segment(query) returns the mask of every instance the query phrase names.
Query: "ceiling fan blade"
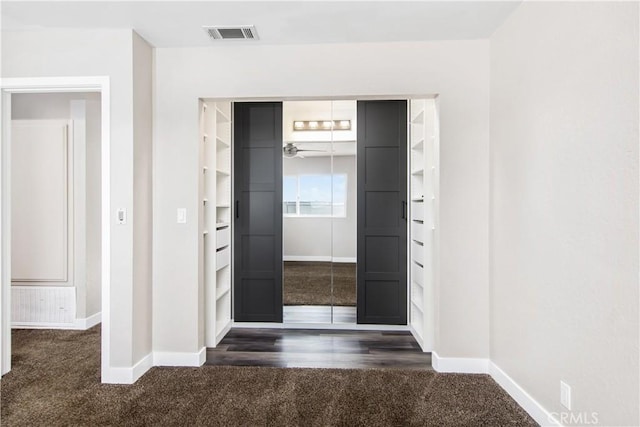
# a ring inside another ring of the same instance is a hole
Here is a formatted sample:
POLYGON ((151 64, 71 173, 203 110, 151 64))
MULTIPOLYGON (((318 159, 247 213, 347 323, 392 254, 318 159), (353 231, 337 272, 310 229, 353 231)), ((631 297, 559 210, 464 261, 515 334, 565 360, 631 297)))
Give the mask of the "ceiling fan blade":
POLYGON ((302 149, 297 149, 297 152, 302 152, 306 151, 313 152, 329 152, 326 150, 318 150, 302 149))

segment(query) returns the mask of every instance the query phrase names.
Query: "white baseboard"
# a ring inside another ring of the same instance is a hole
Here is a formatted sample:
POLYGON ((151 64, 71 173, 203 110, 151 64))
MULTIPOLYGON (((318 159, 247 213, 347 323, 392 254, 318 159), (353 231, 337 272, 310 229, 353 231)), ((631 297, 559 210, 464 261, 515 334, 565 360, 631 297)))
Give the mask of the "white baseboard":
POLYGON ((152 367, 153 367, 153 363, 154 359, 153 353, 146 354, 146 356, 133 366, 132 371, 132 382, 136 381, 152 367))
POLYGON ((432 354, 432 366, 437 372, 444 373, 464 373, 485 374, 489 374, 489 359, 477 358, 449 358, 441 357, 434 351, 432 354))
POLYGON ((153 353, 149 353, 139 361, 132 367, 111 367, 107 369, 108 373, 101 378, 102 383, 113 384, 133 384, 145 373, 153 366, 153 353))
POLYGON ((443 373, 464 373, 489 374, 536 422, 542 426, 560 426, 561 424, 552 415, 518 384, 494 363, 488 359, 474 358, 445 358, 438 356, 437 352, 432 352, 432 364, 435 371, 443 373))
POLYGON ((234 320, 230 319, 227 325, 217 334, 216 333, 215 345, 212 347, 216 347, 219 343, 226 335, 230 330, 233 325, 233 321, 234 320))
POLYGON ((101 323, 101 314, 100 312, 85 318, 79 318, 75 319, 74 323, 61 323, 39 322, 12 322, 12 329, 50 329, 73 330, 86 330, 100 323, 101 323))
POLYGON ((204 347, 198 352, 193 353, 181 352, 153 352, 153 366, 172 366, 195 367, 202 366, 206 359, 206 347, 204 347))
POLYGON ((235 328, 245 329, 249 328, 270 329, 301 329, 324 330, 340 330, 363 331, 409 331, 409 327, 405 325, 389 325, 367 324, 333 323, 282 323, 260 322, 233 322, 232 327, 235 328))
POLYGON ((561 424, 541 405, 506 373, 494 363, 492 361, 489 365, 489 372, 492 378, 541 426, 560 426, 561 424))
POLYGON ((54 329, 73 330, 77 329, 75 323, 54 323, 32 322, 11 322, 11 329, 54 329))
POLYGON ((331 256, 304 256, 290 255, 287 255, 283 256, 283 261, 288 261, 309 262, 330 262, 331 260, 331 256))
POLYGON ((357 262, 357 258, 355 257, 333 257, 332 260, 335 263, 355 263, 357 262))
POLYGON ((288 255, 283 256, 283 261, 311 262, 323 262, 346 263, 356 263, 358 258, 354 257, 342 257, 320 256, 306 256, 288 255))
POLYGON ((87 330, 100 323, 101 323, 101 312, 99 312, 86 318, 77 319, 75 320, 74 329, 83 330, 87 330))
POLYGON ((414 327, 410 324, 408 326, 409 330, 414 338, 417 342, 423 352, 432 352, 432 349, 426 349, 424 343, 423 339, 420 333, 417 332, 414 327))

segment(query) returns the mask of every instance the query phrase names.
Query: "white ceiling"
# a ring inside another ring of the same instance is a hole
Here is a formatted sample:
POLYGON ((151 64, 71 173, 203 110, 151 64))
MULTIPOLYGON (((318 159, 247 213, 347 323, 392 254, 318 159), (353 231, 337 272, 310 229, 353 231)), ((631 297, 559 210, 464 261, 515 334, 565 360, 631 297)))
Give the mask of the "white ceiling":
POLYGON ((279 1, 135 1, 126 2, 104 1, 46 1, 42 2, 24 1, 2 1, 2 30, 19 30, 45 28, 132 28, 156 47, 210 46, 217 43, 305 44, 318 43, 349 43, 477 39, 488 38, 520 4, 521 0, 506 1, 408 1, 279 1), (254 24, 261 40, 255 41, 210 41, 201 27, 207 25, 248 25, 254 24))

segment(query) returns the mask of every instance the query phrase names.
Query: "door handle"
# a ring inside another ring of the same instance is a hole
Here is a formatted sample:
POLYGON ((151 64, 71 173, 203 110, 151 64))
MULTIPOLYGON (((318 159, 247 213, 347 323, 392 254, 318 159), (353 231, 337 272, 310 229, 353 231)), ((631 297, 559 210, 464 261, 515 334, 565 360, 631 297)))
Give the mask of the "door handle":
POLYGON ((239 200, 236 200, 235 205, 235 215, 236 219, 239 219, 239 200))
POLYGON ((407 213, 406 211, 407 205, 406 201, 402 201, 401 203, 402 215, 402 219, 406 220, 407 218, 407 213))

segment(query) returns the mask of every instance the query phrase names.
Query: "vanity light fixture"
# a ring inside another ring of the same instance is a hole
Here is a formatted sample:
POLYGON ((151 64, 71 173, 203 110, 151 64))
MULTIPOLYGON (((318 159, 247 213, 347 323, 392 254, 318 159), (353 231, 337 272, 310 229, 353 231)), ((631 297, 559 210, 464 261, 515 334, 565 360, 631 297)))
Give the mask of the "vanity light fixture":
POLYGON ((323 120, 301 121, 297 120, 293 122, 293 131, 317 131, 340 130, 342 131, 351 130, 351 120, 323 120))

